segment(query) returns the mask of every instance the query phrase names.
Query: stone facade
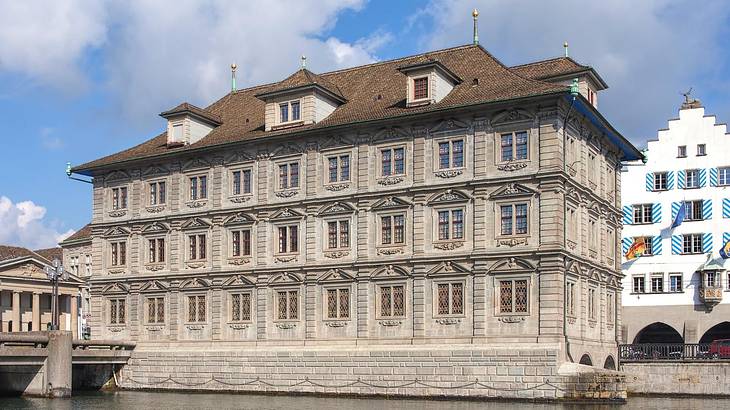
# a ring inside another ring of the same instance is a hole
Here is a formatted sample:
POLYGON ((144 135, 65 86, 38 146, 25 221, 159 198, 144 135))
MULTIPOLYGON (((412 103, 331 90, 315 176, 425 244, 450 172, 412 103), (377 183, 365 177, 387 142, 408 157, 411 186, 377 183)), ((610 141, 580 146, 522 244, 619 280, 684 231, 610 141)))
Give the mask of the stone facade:
POLYGON ((730 369, 726 363, 708 363, 664 362, 666 363, 625 363, 621 365, 621 369, 625 374, 627 392, 632 395, 693 396, 730 396, 729 373, 730 369))

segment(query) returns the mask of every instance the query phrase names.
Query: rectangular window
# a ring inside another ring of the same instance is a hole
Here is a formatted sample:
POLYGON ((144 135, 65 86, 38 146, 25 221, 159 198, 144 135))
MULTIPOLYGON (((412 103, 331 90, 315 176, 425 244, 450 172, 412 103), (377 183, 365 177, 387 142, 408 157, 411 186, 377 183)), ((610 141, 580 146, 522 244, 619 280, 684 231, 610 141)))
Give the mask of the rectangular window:
POLYGON ((126 242, 120 241, 122 242, 114 242, 110 243, 111 257, 111 266, 122 266, 126 265, 126 242))
POLYGON ((706 145, 704 144, 698 144, 697 147, 697 156, 705 156, 706 154, 706 145))
POLYGON ((697 254, 702 253, 702 234, 684 234, 683 237, 683 245, 682 252, 685 254, 697 254))
POLYGON ((686 170, 685 183, 685 188, 689 189, 692 188, 698 188, 699 186, 699 179, 698 175, 699 173, 697 169, 692 169, 694 170, 686 170))
POLYGON ((667 190, 667 172, 658 172, 654 174, 654 190, 656 191, 660 191, 667 190))
POLYGON ((207 176, 203 175, 204 176, 195 176, 189 178, 190 188, 190 200, 207 199, 207 176))
POLYGON ((697 200, 693 201, 684 201, 685 213, 685 221, 696 221, 703 220, 703 200, 697 200))
POLYGON ((282 226, 278 227, 279 251, 280 254, 289 253, 294 253, 298 252, 298 225, 291 225, 289 226, 282 226))
POLYGON ((90 276, 92 273, 92 268, 91 255, 85 255, 85 272, 86 276, 90 276))
POLYGON ((342 288, 340 289, 326 289, 327 304, 326 307, 327 315, 327 319, 346 319, 350 317, 350 288, 342 288))
POLYGON ((678 146, 677 157, 680 158, 685 158, 687 155, 686 146, 684 145, 680 146, 678 146))
POLYGON ((298 290, 284 290, 282 291, 277 291, 277 319, 282 320, 294 320, 298 319, 298 290))
POLYGON ((501 235, 518 235, 527 234, 528 230, 528 225, 527 204, 515 204, 511 205, 503 205, 500 207, 501 211, 501 235))
POLYGON ((299 187, 299 162, 292 162, 294 163, 282 164, 279 165, 279 189, 293 189, 299 187))
POLYGON ((638 205, 633 205, 633 224, 648 224, 652 223, 652 214, 653 204, 642 204, 638 205))
POLYGON ((152 324, 160 324, 164 323, 165 319, 165 305, 163 297, 152 297, 147 299, 147 323, 152 324))
POLYGON ((499 281, 499 309, 500 313, 527 313, 528 309, 528 282, 525 278, 518 280, 503 280, 499 281))
POLYGON ((149 183, 149 205, 162 205, 166 203, 166 183, 163 181, 149 183))
POLYGON ((663 281, 663 275, 659 276, 660 275, 652 275, 651 280, 651 292, 654 293, 662 293, 664 292, 663 281))
POLYGON ((633 278, 633 282, 632 293, 645 293, 645 280, 644 276, 634 276, 633 278))
POLYGON ((110 310, 109 323, 115 325, 122 324, 126 323, 126 299, 110 299, 109 302, 110 310))
POLYGON ((298 101, 293 101, 290 103, 291 113, 291 117, 292 121, 296 121, 300 120, 300 102, 298 101))
POLYGON ((460 239, 464 239, 464 211, 462 209, 438 211, 438 240, 460 239))
POLYGON ((704 273, 704 287, 709 288, 713 288, 720 287, 719 278, 720 280, 719 274, 715 271, 709 271, 704 273))
POLYGON ((237 293, 231 295, 231 321, 251 321, 252 303, 251 293, 237 293))
POLYGON ((381 244, 385 245, 390 244, 401 244, 405 243, 405 215, 389 215, 381 217, 381 244))
POLYGON ((172 127, 172 141, 175 142, 182 142, 183 140, 183 124, 174 124, 172 127))
POLYGON ((505 161, 522 160, 527 159, 528 153, 528 135, 526 131, 521 131, 519 132, 501 134, 501 160, 505 161))
POLYGON ((206 260, 206 234, 198 234, 196 235, 188 235, 189 253, 189 260, 206 260))
POLYGON ((206 322, 206 295, 194 295, 192 296, 188 296, 188 322, 193 323, 206 322))
POLYGON ((279 104, 280 118, 280 123, 284 123, 289 122, 289 104, 287 103, 281 103, 283 104, 279 104))
POLYGON ((231 253, 233 257, 250 256, 251 254, 251 231, 248 229, 244 229, 242 230, 235 230, 231 232, 231 253))
POLYGON ((405 316, 405 300, 404 285, 395 285, 393 286, 380 286, 379 290, 380 292, 380 317, 401 317, 405 316))
POLYGON ((720 167, 722 168, 718 168, 718 185, 722 186, 726 186, 730 185, 730 167, 720 167))
POLYGON ((464 284, 461 282, 455 282, 453 283, 441 283, 437 284, 437 315, 460 315, 464 314, 464 284))
POLYGON ((608 291, 607 294, 606 311, 607 315, 607 323, 612 324, 614 323, 615 317, 615 306, 616 304, 615 293, 608 291))
POLYGON ((127 191, 127 187, 121 187, 117 188, 112 188, 112 206, 113 210, 126 209, 128 201, 127 191))
POLYGON ((592 320, 596 320, 596 309, 597 305, 596 294, 596 289, 592 288, 588 288, 588 310, 588 318, 592 320))
POLYGON ((349 221, 345 220, 340 221, 331 221, 327 223, 328 233, 328 249, 349 248, 349 221))
POLYGON ((464 166, 464 141, 460 139, 446 142, 442 142, 438 144, 439 156, 439 169, 460 168, 464 166))
POLYGON ((404 158, 405 148, 389 148, 381 150, 381 176, 402 175, 405 173, 405 160, 404 158))
POLYGON ((682 274, 680 273, 670 273, 669 278, 669 291, 672 292, 683 292, 682 274))
POLYGON ((148 263, 161 263, 165 262, 165 239, 163 238, 148 239, 148 263))
POLYGON ((413 79, 413 99, 416 100, 426 99, 429 95, 428 90, 429 80, 428 82, 428 77, 417 78, 413 79))
POLYGON ((231 194, 234 195, 251 194, 251 172, 250 168, 245 170, 236 170, 232 172, 232 189, 231 194))
POLYGON ((566 287, 567 285, 566 292, 566 310, 568 316, 575 317, 575 283, 571 282, 567 282, 566 287))
POLYGON ((349 155, 339 155, 341 156, 328 157, 328 179, 330 183, 339 182, 344 182, 349 181, 350 177, 350 160, 349 155))
POLYGON ((644 256, 649 256, 653 255, 653 250, 652 252, 653 244, 653 237, 635 237, 634 240, 636 241, 643 240, 643 241, 645 245, 643 253, 644 256))

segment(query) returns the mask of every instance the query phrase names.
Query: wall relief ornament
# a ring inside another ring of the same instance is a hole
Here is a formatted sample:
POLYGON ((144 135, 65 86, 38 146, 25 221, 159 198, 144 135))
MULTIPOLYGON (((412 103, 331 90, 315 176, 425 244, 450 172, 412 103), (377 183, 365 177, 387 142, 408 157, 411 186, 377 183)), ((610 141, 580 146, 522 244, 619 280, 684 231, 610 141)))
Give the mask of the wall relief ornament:
POLYGON ((234 330, 241 330, 248 329, 250 325, 248 324, 229 324, 229 328, 233 329, 234 330))
POLYGON ((443 318, 439 319, 436 319, 436 323, 443 325, 455 325, 461 323, 462 319, 458 318, 443 318))
POLYGON ((527 238, 511 238, 507 239, 498 239, 497 242, 497 247, 503 246, 507 246, 512 247, 519 245, 525 245, 529 244, 527 238))
POLYGON ((147 326, 144 328, 148 331, 153 332, 159 332, 164 330, 164 327, 162 326, 147 326))
POLYGON ((249 201, 250 199, 251 201, 251 196, 235 196, 237 197, 233 197, 229 198, 229 201, 233 203, 244 203, 249 201))
POLYGON ((277 323, 276 326, 277 328, 285 330, 297 328, 297 324, 295 323, 277 323))
POLYGON ((146 212, 151 213, 159 213, 163 211, 164 211, 165 207, 164 205, 162 206, 150 206, 145 208, 146 212))
POLYGON ((297 256, 278 256, 274 258, 276 262, 285 263, 291 262, 296 260, 297 258, 297 256))
POLYGON ((114 218, 125 216, 127 213, 127 211, 125 210, 114 210, 116 211, 112 211, 108 212, 108 216, 114 218))
POLYGON ((433 172, 435 176, 441 178, 452 178, 461 175, 464 171, 459 169, 457 170, 445 170, 433 172))
POLYGON ((350 183, 341 183, 339 184, 334 184, 326 185, 325 188, 327 190, 336 192, 344 190, 350 187, 350 183))
POLYGON ((463 247, 465 243, 461 242, 445 242, 443 243, 434 243, 433 247, 437 249, 446 250, 452 250, 463 247))
POLYGON ((294 190, 289 190, 287 191, 281 191, 275 192, 275 196, 279 197, 280 198, 289 198, 294 196, 297 195, 298 191, 294 190))
POLYGON ((108 327, 107 330, 114 333, 117 333, 122 331, 125 330, 125 327, 108 327))
POLYGON ((195 269, 201 268, 205 266, 205 263, 201 262, 199 263, 187 263, 186 265, 188 268, 195 269))
POLYGON ((188 330, 195 331, 201 331, 205 328, 204 327, 203 325, 186 325, 186 327, 188 330))
POLYGON ((396 176, 386 176, 388 177, 383 177, 378 179, 377 182, 380 185, 387 186, 394 185, 400 183, 404 181, 404 177, 396 176))
POLYGON ((237 265, 235 266, 245 265, 250 263, 250 259, 248 258, 232 258, 234 259, 229 259, 228 262, 231 265, 237 265))
POLYGON ((402 247, 399 247, 395 248, 380 248, 377 250, 377 254, 380 255, 390 255, 401 254, 403 253, 403 249, 402 247))
POLYGON ((114 274, 123 274, 125 273, 125 269, 111 269, 107 271, 109 272, 107 273, 114 274))
POLYGON ((506 163, 498 164, 497 167, 498 170, 503 171, 511 172, 519 170, 527 167, 527 162, 508 162, 506 163))
POLYGON ((146 269, 150 271, 158 271, 163 270, 165 266, 163 265, 145 265, 146 269))
POLYGON ((325 324, 326 326, 334 328, 338 328, 347 326, 350 323, 346 321, 326 321, 325 324))
POLYGON ((190 201, 186 203, 186 206, 190 208, 198 208, 202 207, 206 205, 207 201, 203 200, 198 200, 194 201, 190 201))
POLYGON ((378 322, 381 326, 388 327, 400 326, 402 323, 402 321, 394 320, 382 320, 378 322))
POLYGON ((348 251, 326 251, 325 253, 324 251, 324 256, 331 259, 337 259, 342 258, 349 255, 351 253, 348 251))
POLYGON ((517 323, 524 322, 525 320, 525 316, 503 316, 498 319, 500 322, 505 323, 517 323))

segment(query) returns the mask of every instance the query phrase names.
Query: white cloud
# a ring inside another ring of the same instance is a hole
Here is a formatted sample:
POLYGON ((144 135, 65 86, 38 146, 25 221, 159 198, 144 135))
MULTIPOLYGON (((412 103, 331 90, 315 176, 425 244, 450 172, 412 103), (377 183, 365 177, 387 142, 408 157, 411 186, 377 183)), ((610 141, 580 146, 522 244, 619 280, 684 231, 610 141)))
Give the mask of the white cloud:
POLYGON ((106 1, 68 0, 46 2, 7 0, 0 0, 0 66, 0 70, 8 71, 26 75, 39 83, 50 85, 68 91, 75 91, 87 84, 79 63, 88 49, 101 46, 106 40, 106 1))
MULTIPOLYGON (((727 78, 721 80, 724 32, 730 10, 726 2, 713 0, 700 3, 692 1, 647 0, 643 1, 621 0, 594 2, 579 0, 512 1, 476 0, 434 0, 419 13, 419 18, 431 20, 434 26, 423 38, 426 49, 470 43, 472 30, 471 9, 479 8, 479 43, 508 65, 512 65, 561 55, 563 41, 569 41, 570 53, 577 61, 594 66, 611 87, 601 95, 600 108, 624 135, 641 145, 647 137, 655 137, 657 129, 666 126, 667 119, 674 117, 681 102, 680 92, 694 85, 698 97, 708 95, 721 86, 727 87, 727 78)), ((718 112, 730 107, 708 107, 710 112, 718 112)))
POLYGON ((62 139, 55 135, 55 129, 50 127, 43 127, 39 132, 41 140, 41 146, 48 150, 56 150, 62 148, 64 144, 62 139))
POLYGON ((29 200, 16 203, 6 196, 0 196, 0 244, 22 246, 32 249, 46 248, 57 246, 58 242, 73 234, 73 229, 60 234, 52 224, 45 220, 46 209, 29 200))

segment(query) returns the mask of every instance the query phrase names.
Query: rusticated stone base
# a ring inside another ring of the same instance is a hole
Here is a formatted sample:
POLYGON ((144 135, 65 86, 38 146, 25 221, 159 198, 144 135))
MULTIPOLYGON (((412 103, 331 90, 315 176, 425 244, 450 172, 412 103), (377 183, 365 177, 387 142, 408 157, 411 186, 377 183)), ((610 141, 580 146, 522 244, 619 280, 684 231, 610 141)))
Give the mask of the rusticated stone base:
POLYGON ((730 364, 719 362, 694 363, 678 362, 667 362, 665 363, 626 363, 621 366, 626 376, 628 393, 634 395, 672 395, 687 396, 691 395, 704 396, 730 396, 730 364))
POLYGON ((619 373, 570 364, 567 369, 558 365, 558 346, 536 344, 524 347, 392 346, 344 347, 251 347, 211 349, 210 344, 201 349, 160 347, 142 344, 137 346, 130 360, 121 373, 120 387, 124 389, 155 389, 257 392, 308 394, 331 394, 381 396, 477 398, 544 400, 577 399, 604 400, 623 400, 626 396, 623 376, 619 373))

